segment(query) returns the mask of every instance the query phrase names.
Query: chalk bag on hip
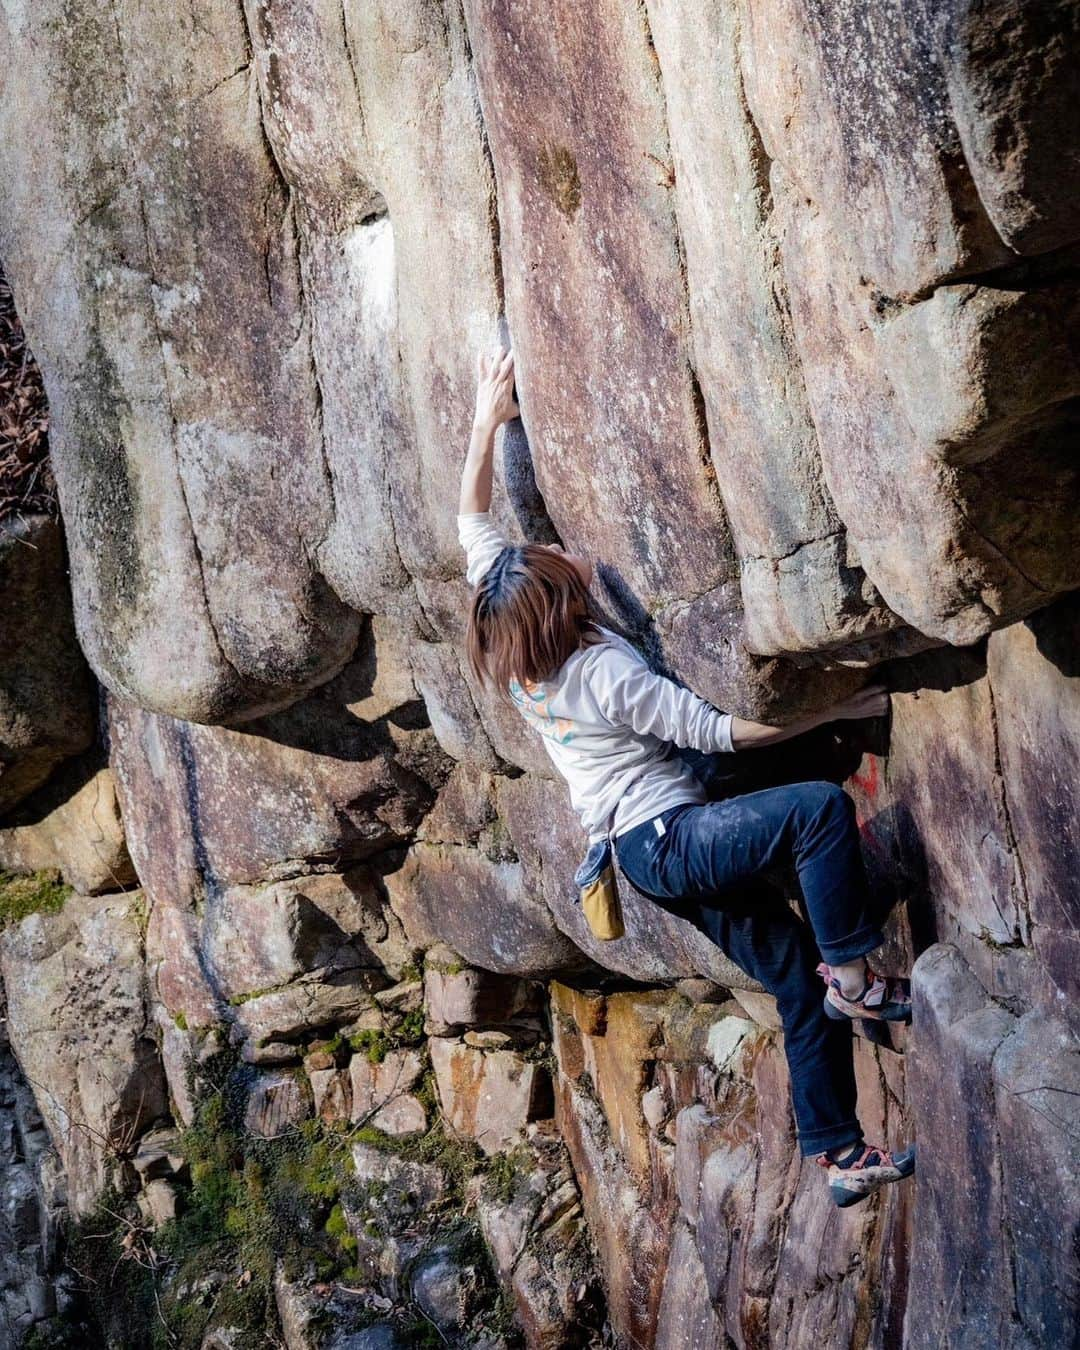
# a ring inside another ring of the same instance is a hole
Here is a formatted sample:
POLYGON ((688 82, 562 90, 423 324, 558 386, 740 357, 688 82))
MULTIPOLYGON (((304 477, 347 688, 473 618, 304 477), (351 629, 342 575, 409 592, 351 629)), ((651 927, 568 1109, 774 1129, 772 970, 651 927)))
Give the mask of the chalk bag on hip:
POLYGON ((609 940, 621 937, 625 931, 620 900, 618 892, 610 839, 603 839, 592 844, 574 877, 585 918, 593 935, 599 940, 609 940))

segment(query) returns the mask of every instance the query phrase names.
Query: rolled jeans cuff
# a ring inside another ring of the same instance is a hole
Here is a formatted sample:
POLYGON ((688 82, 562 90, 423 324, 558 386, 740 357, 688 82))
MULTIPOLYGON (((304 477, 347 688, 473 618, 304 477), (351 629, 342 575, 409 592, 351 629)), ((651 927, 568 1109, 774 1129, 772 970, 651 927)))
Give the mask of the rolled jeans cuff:
POLYGON ((838 965, 847 963, 874 950, 884 942, 884 935, 880 927, 873 925, 866 925, 843 938, 826 943, 819 941, 817 945, 824 961, 830 965, 838 965))
POLYGON ((797 1138, 801 1154, 805 1157, 816 1156, 828 1150, 861 1141, 863 1137, 862 1129, 856 1118, 852 1117, 849 1121, 828 1127, 806 1132, 797 1130, 797 1138))

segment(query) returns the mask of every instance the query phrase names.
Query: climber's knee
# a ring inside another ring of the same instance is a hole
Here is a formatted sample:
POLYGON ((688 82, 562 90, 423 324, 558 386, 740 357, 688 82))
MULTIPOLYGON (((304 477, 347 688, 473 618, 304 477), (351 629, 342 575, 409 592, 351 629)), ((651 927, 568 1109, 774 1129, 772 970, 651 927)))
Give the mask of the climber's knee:
POLYGON ((853 810, 854 806, 852 799, 841 785, 826 780, 815 781, 813 785, 818 794, 822 809, 827 811, 847 813, 853 810))
POLYGON ((799 784, 795 789, 798 800, 798 815, 803 825, 844 824, 854 821, 854 802, 841 786, 827 780, 815 780, 799 784))

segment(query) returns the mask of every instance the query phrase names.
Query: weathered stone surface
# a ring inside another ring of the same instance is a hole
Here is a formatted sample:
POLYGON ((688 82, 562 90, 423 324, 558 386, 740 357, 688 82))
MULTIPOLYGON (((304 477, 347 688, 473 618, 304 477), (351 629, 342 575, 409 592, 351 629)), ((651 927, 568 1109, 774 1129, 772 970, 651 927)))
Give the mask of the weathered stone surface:
POLYGON ((257 887, 232 887, 204 906, 201 916, 166 902, 153 905, 147 932, 147 961, 153 990, 170 1017, 182 1016, 186 1027, 203 1027, 219 1021, 231 1023, 235 1037, 256 1043, 291 1039, 301 1032, 346 1021, 368 1010, 383 1018, 372 994, 393 983, 382 963, 399 968, 409 949, 394 915, 385 908, 368 868, 361 866, 343 874, 321 873, 257 887))
POLYGON ((290 1130, 311 1113, 311 1093, 303 1076, 298 1072, 277 1071, 258 1073, 245 1083, 247 1095, 243 1119, 244 1127, 249 1133, 265 1138, 274 1138, 290 1130))
POLYGON ((287 1350, 309 1350, 312 1342, 310 1332, 311 1325, 319 1306, 319 1300, 311 1296, 299 1282, 288 1279, 283 1262, 278 1262, 275 1268, 273 1289, 276 1307, 281 1324, 281 1328, 287 1350))
POLYGON ((412 1273, 411 1286, 413 1297, 426 1316, 443 1332, 452 1332, 461 1328, 466 1319, 470 1287, 476 1280, 476 1268, 461 1264, 453 1247, 437 1247, 419 1260, 412 1273))
POLYGON ((450 644, 441 642, 417 641, 412 648, 413 673, 417 688, 424 700, 433 731, 442 749, 454 759, 490 769, 497 767, 499 759, 482 724, 457 656, 450 644))
POLYGON ((432 802, 449 764, 434 742, 404 659, 400 639, 381 623, 368 629, 341 674, 283 713, 247 723, 243 730, 202 726, 148 713, 120 700, 110 698, 111 756, 132 856, 142 882, 153 898, 175 901, 205 889, 209 893, 234 883, 260 880, 277 864, 310 858, 361 858, 406 840, 432 802))
POLYGON ((711 3, 694 7, 656 3, 647 6, 666 97, 678 220, 685 251, 693 326, 695 364, 704 397, 717 482, 738 550, 748 647, 759 654, 818 649, 895 628, 902 622, 888 611, 858 567, 848 564, 843 527, 823 482, 815 432, 798 367, 768 181, 768 163, 747 105, 739 63, 740 6, 711 3), (751 346, 756 360, 742 359, 751 346))
POLYGON ((393 965, 404 947, 365 869, 350 874, 324 873, 257 887, 231 887, 202 922, 202 950, 217 992, 234 1002, 318 971, 323 976, 352 974, 358 986, 385 984, 383 965, 393 965))
POLYGON ((920 1178, 914 1219, 924 1240, 913 1247, 909 1321, 912 1346, 930 1345, 946 1335, 959 1346, 1054 1344, 1071 1337, 1080 1304, 1080 1287, 1073 1255, 1060 1236, 1071 1230, 1080 1200, 1074 1096, 1080 1088, 1080 1047, 1064 1025, 1037 1009, 1017 1019, 990 998, 956 949, 942 943, 926 950, 914 967, 916 1008, 921 1033, 912 1056, 911 1101, 920 1126, 920 1178), (964 1191, 945 1200, 945 1177, 964 1176, 964 1191))
MULTIPOLYGON (((451 1127, 537 1144, 522 1085, 552 1039, 558 1060, 554 1112, 581 1187, 539 1161, 535 1187, 498 1159, 499 1196, 475 1188, 500 1275, 534 1343, 554 1346, 611 1333, 633 1344, 760 1347, 1062 1344, 1076 1320, 1077 1286, 1062 1256, 1075 1202, 1076 861, 1077 639, 1077 473, 1076 3, 871 6, 815 0, 650 0, 634 5, 203 0, 189 14, 51 0, 0 16, 0 249, 45 374, 79 639, 108 692, 104 730, 137 876, 151 901, 144 996, 141 940, 129 915, 104 978, 83 928, 20 969, 12 1004, 53 1051, 40 1081, 73 1111, 69 1077, 119 1063, 114 1096, 90 1082, 101 1119, 130 1128, 128 1087, 161 1046, 160 1113, 190 1124, 204 1064, 230 1041, 255 1092, 252 1120, 357 1117, 389 1061, 412 1076, 388 1130, 422 1126, 412 1049, 375 1067, 338 1049, 358 1030, 387 1032, 424 1007, 451 1127), (878 675, 894 689, 892 725, 865 748, 837 727, 779 749, 776 779, 846 774, 886 931, 883 968, 951 971, 946 992, 901 1041, 854 1044, 867 1137, 924 1147, 919 1179, 839 1217, 816 1168, 797 1159, 773 1003, 721 957, 700 926, 623 886, 627 936, 601 944, 587 931, 571 881, 584 839, 541 741, 463 667, 467 594, 453 522, 478 349, 506 310, 524 419, 499 433, 494 510, 511 538, 561 541, 594 557, 598 611, 633 635, 657 666, 740 715, 782 723, 878 675), (523 996, 526 981, 551 978, 553 1026, 523 996)), ((0 701, 20 706, 2 740, 0 864, 61 865, 80 891, 130 885, 112 810, 105 868, 87 858, 77 737, 50 739, 49 718, 91 717, 66 682, 82 658, 48 623, 67 606, 55 528, 46 551, 9 536, 5 567, 49 570, 37 608, 9 585, 0 701)), ((364 1282, 455 1327, 457 1275, 413 1228, 451 1189, 396 1157, 390 1206, 349 1214, 364 1282)), ((51 1286, 23 1261, 35 1203, 18 1167, 6 1210, 19 1233, 18 1315, 48 1309, 51 1286)), ((390 1320, 358 1332, 322 1294, 336 1344, 395 1338, 390 1320)), ((108 1169, 62 1140, 80 1205, 108 1169)), ((205 1345, 237 1345, 238 1328, 221 1325, 205 1345)))
MULTIPOLYGON (((1068 534, 1072 524, 1056 492, 1072 477, 1066 445, 1075 437, 1068 403, 1060 404, 1036 435, 1008 415, 983 427, 980 440, 1014 452, 979 474, 948 469, 933 438, 927 443, 903 415, 882 375, 879 341, 898 317, 904 333, 920 332, 908 362, 932 383, 946 382, 945 408, 978 404, 980 373, 969 358, 936 363, 933 315, 949 302, 926 298, 931 288, 959 273, 1005 268, 1016 259, 991 228, 963 161, 959 134, 950 116, 937 15, 916 4, 893 24, 869 22, 858 7, 769 0, 751 4, 740 47, 747 99, 771 163, 769 181, 802 375, 819 440, 826 481, 855 550, 854 556, 892 609, 927 636, 963 643, 1044 603, 1046 595, 1072 587, 1076 542, 1070 535, 1063 547, 1044 536, 1048 521, 1068 534), (931 305, 931 317, 917 318, 923 303, 931 305)), ((978 342, 1006 364, 1014 347, 1012 320, 1000 309, 978 342)), ((946 63, 996 61, 1000 53, 961 38, 946 63)), ((972 23, 1008 28, 1000 6, 997 17, 972 23)), ((1002 277, 1009 290, 1029 284, 1002 277)))
MULTIPOLYGON (((675 1171, 686 1233, 676 1232, 672 1255, 694 1244, 691 1271, 700 1263, 706 1272, 704 1290, 690 1289, 682 1265, 669 1260, 662 1303, 664 1327, 670 1318, 685 1318, 702 1327, 706 1340, 797 1346, 817 1336, 836 1336, 843 1345, 868 1334, 871 1345, 888 1336, 897 1314, 890 1295, 866 1314, 857 1332, 855 1320, 868 1291, 861 1252, 884 1256, 904 1215, 901 1191, 888 1192, 880 1209, 855 1211, 841 1229, 834 1228, 835 1212, 811 1160, 800 1165, 795 1148, 783 1057, 776 1043, 753 1033, 740 1037, 703 1099, 680 1110, 675 1124, 675 1171), (823 1273, 817 1286, 810 1267, 823 1273), (777 1226, 780 1213, 787 1228, 777 1226)), ((860 1111, 869 1138, 884 1139, 895 1130, 875 1079, 881 1074, 872 1059, 859 1071, 860 1111)))
POLYGON ((427 1117, 423 1106, 411 1090, 418 1084, 424 1065, 418 1051, 410 1049, 388 1051, 380 1061, 374 1063, 364 1054, 355 1054, 349 1062, 349 1118, 355 1122, 368 1123, 388 1134, 400 1137, 426 1129, 427 1117))
POLYGON ((498 779, 495 774, 468 764, 459 764, 454 768, 441 789, 435 803, 417 829, 417 838, 426 842, 477 845, 490 836, 487 832, 499 825, 494 794, 498 779))
POLYGON ((689 1229, 685 1223, 679 1222, 674 1229, 669 1260, 669 1276, 666 1280, 657 1315, 657 1332, 654 1344, 658 1350, 674 1350, 689 1345, 705 1350, 722 1350, 725 1340, 721 1322, 709 1300, 707 1272, 689 1229))
POLYGON ((267 148, 242 16, 237 6, 213 3, 176 26, 151 8, 120 25, 100 11, 69 13, 58 3, 36 12, 32 34, 14 13, 4 18, 5 45, 29 76, 16 98, 3 99, 3 178, 12 189, 2 228, 2 252, 20 283, 19 304, 28 334, 44 370, 53 416, 50 443, 70 554, 76 629, 94 672, 115 694, 159 712, 206 721, 283 706, 339 669, 353 648, 359 621, 311 566, 309 550, 327 529, 332 505, 318 434, 318 404, 310 357, 310 320, 302 314, 295 214, 267 148), (32 144, 15 129, 29 120, 53 151, 33 173, 20 157, 32 144))
POLYGON ((422 1216, 429 1225, 434 1212, 444 1204, 448 1187, 446 1174, 439 1166, 415 1161, 359 1142, 352 1149, 357 1186, 341 1204, 357 1242, 356 1264, 365 1282, 390 1299, 400 1299, 408 1286, 407 1270, 429 1243, 417 1220, 422 1216))
POLYGON ((612 1142, 629 1168, 644 1183, 651 1171, 651 1158, 641 1101, 655 1049, 663 1040, 662 1020, 673 998, 668 989, 637 995, 620 993, 592 999, 554 981, 551 986, 556 1051, 562 1072, 576 1080, 583 1072, 589 1076, 603 1109, 612 1142), (581 1060, 577 1068, 575 1051, 569 1052, 577 1070, 572 1072, 564 1060, 563 1040, 567 1035, 580 1048, 581 1060), (596 1029, 583 1034, 571 1029, 582 1026, 596 1029))
POLYGON ((991 226, 963 160, 959 134, 950 112, 944 72, 935 52, 936 9, 918 0, 900 13, 878 18, 854 3, 826 5, 813 0, 751 0, 742 10, 747 19, 741 50, 749 104, 767 155, 791 171, 798 196, 826 214, 839 236, 849 243, 856 267, 851 282, 861 276, 888 296, 911 296, 961 270, 984 271, 1012 257, 991 226))
POLYGON ((507 1197, 495 1195, 479 1176, 470 1180, 469 1198, 475 1203, 481 1227, 501 1283, 510 1292, 528 1344, 552 1346, 579 1332, 592 1318, 595 1290, 585 1255, 587 1236, 577 1184, 564 1146, 553 1132, 544 1133, 544 1121, 530 1127, 528 1146, 507 1197))
MULTIPOLYGON (((0 1345, 6 1350, 15 1350, 17 1338, 25 1336, 37 1321, 51 1317, 68 1300, 69 1276, 63 1271, 59 1238, 62 1206, 66 1199, 61 1168, 34 1097, 8 1045, 5 1021, 0 1017, 0 1345)), ((4 1006, 0 991, 0 1013, 4 1006)))
POLYGON ((411 941, 421 946, 443 939, 468 962, 495 972, 538 977, 581 960, 575 945, 557 929, 543 898, 536 894, 524 869, 519 862, 493 861, 473 848, 416 843, 400 869, 383 875, 391 905, 411 941))
POLYGON ((167 1020, 175 1026, 177 1018, 183 1025, 177 1028, 186 1037, 189 1030, 205 1028, 226 1017, 228 1006, 224 998, 216 993, 200 949, 200 924, 192 911, 167 903, 152 906, 147 927, 146 944, 147 972, 151 990, 167 1020))
POLYGON ((148 1026, 143 968, 142 893, 135 891, 97 898, 72 896, 58 915, 33 914, 0 935, 0 967, 8 1002, 8 1032, 14 1052, 34 1092, 69 1179, 70 1204, 77 1214, 87 1213, 106 1184, 117 1178, 121 1160, 130 1154, 142 1128, 167 1112, 164 1077, 156 1043, 148 1026))
POLYGON ((466 966, 444 945, 427 949, 424 971, 424 1007, 432 1031, 437 1035, 451 1034, 466 1025, 508 1022, 522 1012, 539 1011, 541 1004, 541 990, 539 984, 472 966, 466 966))
POLYGON ((312 1089, 315 1114, 325 1121, 330 1122, 347 1119, 350 1113, 351 1103, 351 1091, 348 1072, 343 1069, 329 1069, 309 1070, 309 1079, 312 1089))
POLYGON ((1072 57, 1080 34, 1080 17, 1072 0, 1057 0, 1034 6, 998 2, 983 7, 959 2, 944 7, 938 22, 938 47, 945 68, 951 116, 955 119, 965 158, 982 203, 1001 238, 1024 255, 1050 250, 1077 238, 1075 206, 1080 170, 1076 155, 1078 110, 1072 57))
POLYGON ((179 1212, 177 1189, 167 1180, 158 1178, 148 1182, 137 1197, 138 1208, 143 1217, 155 1228, 176 1218, 179 1212))
POLYGON ((93 751, 70 759, 56 769, 45 784, 6 815, 0 833, 0 867, 17 872, 32 872, 42 869, 59 869, 64 881, 81 894, 94 894, 130 886, 138 882, 126 845, 113 776, 93 751))
POLYGON ((581 1075, 566 1071, 560 1048, 560 1074, 556 1084, 556 1122, 571 1154, 581 1190, 581 1204, 595 1244, 612 1323, 624 1336, 631 1335, 647 1345, 655 1324, 655 1309, 661 1285, 673 1208, 670 1197, 663 1200, 641 1186, 618 1149, 611 1146, 609 1129, 602 1107, 581 1075))
POLYGON ((382 1010, 404 1014, 420 1011, 423 1005, 423 980, 409 978, 375 993, 375 1001, 382 1010))
POLYGON ((352 1149, 356 1177, 361 1182, 385 1182, 386 1190, 373 1195, 371 1202, 379 1216, 396 1222, 407 1219, 427 1207, 435 1205, 445 1193, 446 1179, 441 1169, 433 1164, 422 1164, 386 1153, 371 1145, 356 1142, 352 1149))
POLYGON ((94 735, 91 682, 73 630, 70 595, 66 586, 64 532, 59 522, 45 515, 18 516, 0 521, 0 591, 5 639, 0 654, 0 813, 7 811, 44 782, 60 759, 86 749, 94 735))
POLYGON ((912 694, 895 697, 893 713, 894 749, 889 761, 889 784, 896 798, 903 802, 912 827, 922 839, 932 834, 937 845, 927 857, 927 882, 932 894, 963 900, 951 919, 975 938, 1005 946, 1027 933, 1017 862, 1009 850, 1007 810, 996 766, 993 693, 978 660, 956 670, 957 683, 950 689, 923 688, 912 694), (947 813, 940 810, 943 801, 950 803, 947 813))
POLYGON ((324 971, 317 968, 281 988, 244 999, 236 1005, 232 1026, 233 1038, 264 1045, 268 1042, 293 1039, 313 1030, 322 1030, 353 1019, 374 1006, 367 985, 379 977, 377 973, 363 968, 324 971))
POLYGON ((1075 776, 1070 770, 1080 752, 1080 670, 1076 661, 1080 643, 1080 609, 1074 596, 1025 622, 993 635, 988 646, 988 673, 993 692, 1003 786, 1029 920, 1032 946, 1052 985, 1054 1010, 1080 1034, 1080 1012, 1075 995, 1080 958, 1080 806, 1075 776))
POLYGON ((1050 285, 1038 290, 998 289, 990 285, 941 286, 928 300, 902 310, 877 329, 877 343, 883 365, 904 416, 920 442, 949 464, 975 466, 1003 451, 1014 452, 1029 429, 1061 417, 1057 406, 1080 394, 1080 358, 1074 350, 1080 295, 1075 285, 1050 285))
POLYGON ((162 1064, 168 1088, 170 1110, 177 1123, 187 1126, 194 1122, 197 1112, 197 1096, 206 1083, 199 1067, 222 1050, 226 1042, 220 1027, 216 1025, 188 1028, 186 1020, 181 1014, 170 1015, 160 1002, 153 1009, 159 1032, 162 1064))
MULTIPOLYGON (((1028 436, 1004 436, 990 468, 962 469, 940 457, 936 441, 923 443, 907 421, 884 371, 875 328, 890 321, 876 318, 873 296, 850 285, 822 285, 837 265, 838 242, 825 214, 804 211, 793 187, 774 164, 785 259, 797 340, 821 447, 826 478, 863 567, 892 609, 925 635, 962 645, 1046 602, 1047 596, 1075 584, 1075 578, 1062 578, 1060 568, 1072 569, 1076 554, 1073 520, 1053 504, 1049 511, 1032 505, 1041 499, 1055 504, 1073 479, 1065 447, 1070 437, 1071 415, 1028 436), (1066 544, 1043 542, 1048 520, 1066 544), (1021 450, 1025 453, 1002 459, 1005 448, 1021 450)), ((973 401, 970 393, 950 390, 950 401, 973 401)))
MULTIPOLYGON (((582 1190, 582 1203, 599 1255, 611 1320, 621 1333, 649 1343, 658 1331, 658 1314, 679 1200, 674 1179, 680 1156, 671 1141, 658 1136, 645 1111, 644 1099, 652 1087, 659 1087, 665 1099, 662 1121, 698 1094, 698 1063, 707 1056, 717 1028, 736 1019, 752 1032, 749 1022, 728 1017, 723 1006, 700 1004, 686 1016, 686 1002, 671 990, 628 992, 594 998, 555 983, 551 986, 557 1062, 556 1119, 568 1146, 582 1190), (678 1073, 680 1060, 689 1072, 678 1073)), ((722 1057, 725 1068, 746 1037, 740 1032, 722 1057)))
POLYGON ((165 1128, 150 1131, 143 1135, 131 1162, 137 1172, 146 1180, 175 1176, 185 1168, 185 1159, 179 1147, 179 1136, 174 1129, 165 1128))
POLYGON ((697 410, 686 345, 687 303, 679 267, 677 228, 665 168, 669 156, 662 95, 644 28, 634 10, 558 3, 546 10, 471 2, 465 7, 496 176, 507 313, 520 364, 518 386, 531 440, 537 448, 537 480, 562 539, 570 548, 588 547, 594 521, 616 522, 605 543, 614 586, 628 587, 651 607, 657 600, 710 589, 732 576, 730 546, 716 493, 701 470, 704 430, 697 410), (544 98, 548 113, 541 121, 530 115, 533 96, 544 98), (595 342, 594 319, 604 314, 605 343, 595 342), (587 73, 592 97, 574 98, 587 73), (666 446, 662 458, 650 454, 654 441, 666 446))
POLYGON ((433 1036, 428 1043, 442 1110, 445 1118, 458 1133, 474 1139, 487 1155, 501 1152, 523 1139, 526 1124, 534 1118, 551 1115, 550 1083, 545 1069, 511 1050, 484 1050, 449 1037, 433 1036))

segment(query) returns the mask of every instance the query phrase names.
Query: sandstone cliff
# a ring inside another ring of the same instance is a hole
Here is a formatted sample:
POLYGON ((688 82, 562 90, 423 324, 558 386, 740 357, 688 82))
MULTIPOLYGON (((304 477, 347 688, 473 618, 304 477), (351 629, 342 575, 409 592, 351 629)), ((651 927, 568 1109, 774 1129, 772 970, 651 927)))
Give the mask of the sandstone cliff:
MULTIPOLYGON (((0 436, 0 967, 7 1012, 0 1052, 0 1343, 243 1347, 482 1346, 1039 1348, 1072 1345, 1080 1318, 1078 1133, 1080 522, 1077 512, 1080 5, 1073 1, 861 5, 849 0, 422 0, 195 0, 190 4, 10 0, 0 11, 0 256, 48 397, 48 486, 41 398, 12 394, 0 436), (569 883, 583 843, 562 786, 529 729, 470 680, 461 652, 467 597, 453 522, 478 349, 504 324, 514 344, 523 417, 501 439, 496 514, 514 539, 558 540, 597 559, 597 601, 669 673, 736 714, 781 722, 840 698, 874 673, 894 690, 888 727, 829 729, 723 767, 747 784, 832 776, 855 797, 866 855, 889 916, 887 962, 915 970, 916 1020, 906 1037, 855 1041, 863 1121, 876 1139, 919 1142, 918 1180, 841 1216, 795 1151, 774 1008, 697 930, 625 889, 627 936, 593 941, 569 883)), ((12 336, 3 390, 29 389, 35 369, 12 336)))

